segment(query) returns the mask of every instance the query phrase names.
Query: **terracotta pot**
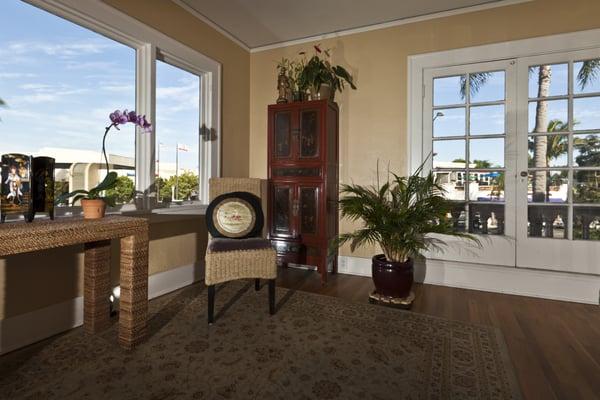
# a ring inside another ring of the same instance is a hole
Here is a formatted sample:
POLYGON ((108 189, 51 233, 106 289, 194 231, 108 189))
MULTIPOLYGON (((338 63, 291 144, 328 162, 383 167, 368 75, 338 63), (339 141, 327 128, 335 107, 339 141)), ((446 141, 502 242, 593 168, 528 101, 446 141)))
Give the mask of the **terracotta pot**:
POLYGON ((372 277, 377 293, 384 296, 398 298, 406 298, 410 293, 413 282, 413 261, 410 257, 406 262, 396 262, 388 261, 382 253, 372 258, 372 277))
POLYGON ((106 209, 106 204, 104 200, 98 199, 81 199, 81 205, 83 210, 83 214, 85 219, 99 219, 104 217, 106 209))

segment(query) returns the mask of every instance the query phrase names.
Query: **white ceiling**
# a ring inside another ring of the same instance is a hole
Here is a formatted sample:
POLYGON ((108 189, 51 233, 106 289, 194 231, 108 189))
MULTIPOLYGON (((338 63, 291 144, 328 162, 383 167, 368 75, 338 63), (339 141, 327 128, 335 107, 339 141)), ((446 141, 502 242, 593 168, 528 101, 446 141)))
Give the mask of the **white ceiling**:
POLYGON ((229 34, 249 48, 253 48, 351 29, 449 11, 453 11, 468 7, 505 2, 500 0, 293 0, 177 0, 177 2, 191 9, 229 34))

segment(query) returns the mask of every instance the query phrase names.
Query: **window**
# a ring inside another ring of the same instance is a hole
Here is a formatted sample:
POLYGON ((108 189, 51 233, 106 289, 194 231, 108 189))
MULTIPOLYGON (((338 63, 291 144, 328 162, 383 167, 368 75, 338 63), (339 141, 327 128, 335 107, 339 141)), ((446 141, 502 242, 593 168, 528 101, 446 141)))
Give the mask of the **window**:
MULTIPOLYGON (((0 42, 0 97, 8 106, 0 109, 0 135, 14 138, 0 145, 0 153, 14 152, 55 157, 57 162, 57 192, 91 187, 106 174, 100 155, 102 137, 110 111, 126 108, 146 116, 156 129, 150 136, 126 124, 120 131, 112 130, 107 139, 107 149, 111 169, 119 174, 119 185, 115 190, 122 210, 135 208, 147 210, 168 206, 175 209, 185 204, 199 205, 208 203, 208 178, 219 175, 220 133, 220 65, 213 60, 148 27, 102 2, 75 2, 59 0, 0 1, 0 25, 3 33, 0 42), (162 193, 160 177, 165 179, 164 190, 175 175, 174 192, 167 203, 162 193), (170 163, 174 163, 170 175, 168 169, 170 163)), ((64 205, 58 213, 78 212, 77 208, 64 205)))
POLYGON ((156 143, 157 154, 156 171, 157 178, 156 183, 159 200, 162 204, 198 202, 199 193, 199 166, 200 96, 201 77, 180 68, 162 61, 157 61, 156 70, 156 143))
MULTIPOLYGON (((99 183, 107 173, 101 151, 102 135, 110 113, 116 108, 135 110, 136 51, 132 48, 22 2, 14 0, 0 2, 0 24, 2 31, 0 42, 0 93, 8 107, 2 110, 2 121, 0 128, 3 137, 13 139, 1 141, 0 153, 20 153, 37 156, 48 156, 56 159, 55 184, 56 194, 81 189, 90 189, 99 183)), ((119 174, 119 184, 112 192, 120 204, 132 202, 135 189, 135 131, 131 125, 125 125, 118 131, 113 131, 107 139, 107 154, 111 168, 119 174)))

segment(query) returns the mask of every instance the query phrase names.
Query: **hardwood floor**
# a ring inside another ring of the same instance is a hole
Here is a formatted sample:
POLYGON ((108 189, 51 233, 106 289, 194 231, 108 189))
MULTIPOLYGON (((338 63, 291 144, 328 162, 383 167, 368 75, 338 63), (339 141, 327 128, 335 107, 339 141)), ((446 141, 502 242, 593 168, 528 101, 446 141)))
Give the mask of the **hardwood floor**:
MULTIPOLYGON (((498 327, 503 333, 525 399, 561 400, 566 399, 600 399, 600 306, 565 302, 422 284, 415 284, 416 297, 412 311, 456 320, 498 327)), ((373 288, 370 278, 339 274, 330 275, 328 285, 322 286, 317 271, 284 268, 279 271, 278 286, 338 297, 353 301, 367 302, 368 295, 373 288)))

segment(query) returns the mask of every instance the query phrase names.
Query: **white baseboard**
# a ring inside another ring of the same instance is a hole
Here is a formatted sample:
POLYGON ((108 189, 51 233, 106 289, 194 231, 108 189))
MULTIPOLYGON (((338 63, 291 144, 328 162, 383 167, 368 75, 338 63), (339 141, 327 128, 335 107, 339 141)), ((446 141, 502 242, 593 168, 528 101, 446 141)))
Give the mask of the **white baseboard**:
MULTIPOLYGON (((591 304, 599 304, 600 286, 600 276, 576 274, 479 264, 461 263, 436 260, 427 260, 425 264, 415 264, 415 280, 422 283, 502 293, 591 304)), ((355 257, 340 256, 338 263, 338 272, 352 275, 371 276, 371 259, 355 257)))
MULTIPOLYGON (((74 328, 83 324, 83 297, 79 297, 27 313, 0 320, 0 355, 44 339, 64 331, 74 328)), ((150 299, 163 295, 198 281, 204 277, 204 270, 203 265, 195 265, 191 264, 149 276, 148 294, 150 299)))

